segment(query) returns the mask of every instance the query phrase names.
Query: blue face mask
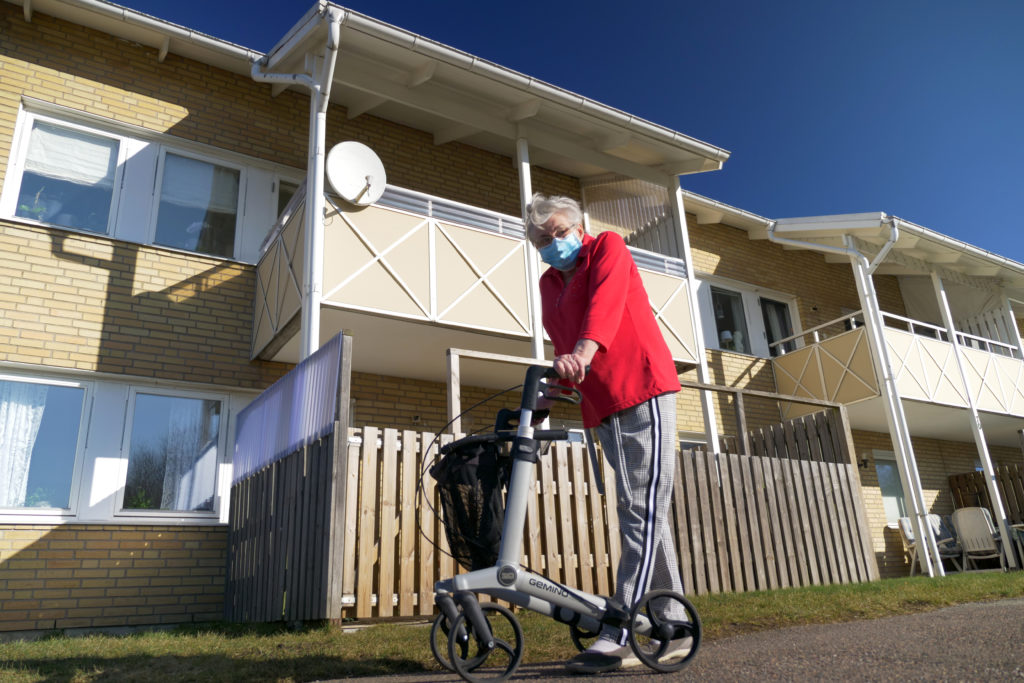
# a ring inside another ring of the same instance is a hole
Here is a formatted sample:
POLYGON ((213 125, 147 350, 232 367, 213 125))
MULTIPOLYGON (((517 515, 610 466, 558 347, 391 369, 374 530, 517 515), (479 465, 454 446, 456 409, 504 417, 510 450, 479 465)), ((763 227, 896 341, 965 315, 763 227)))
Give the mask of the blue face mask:
POLYGON ((563 238, 556 238, 548 245, 538 250, 542 261, 558 270, 565 271, 571 270, 575 265, 582 243, 575 230, 563 238))

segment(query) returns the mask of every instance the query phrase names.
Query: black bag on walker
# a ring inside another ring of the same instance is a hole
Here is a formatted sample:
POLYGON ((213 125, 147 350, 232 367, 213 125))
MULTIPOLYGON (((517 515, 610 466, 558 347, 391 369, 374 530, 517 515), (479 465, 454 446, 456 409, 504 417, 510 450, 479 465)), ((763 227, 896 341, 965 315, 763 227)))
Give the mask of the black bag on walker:
POLYGON ((503 454, 500 447, 493 443, 479 443, 455 449, 444 456, 440 462, 431 468, 430 474, 437 482, 447 539, 453 556, 460 566, 470 571, 490 567, 496 564, 500 547, 504 514, 503 488, 507 485, 511 459, 503 454))

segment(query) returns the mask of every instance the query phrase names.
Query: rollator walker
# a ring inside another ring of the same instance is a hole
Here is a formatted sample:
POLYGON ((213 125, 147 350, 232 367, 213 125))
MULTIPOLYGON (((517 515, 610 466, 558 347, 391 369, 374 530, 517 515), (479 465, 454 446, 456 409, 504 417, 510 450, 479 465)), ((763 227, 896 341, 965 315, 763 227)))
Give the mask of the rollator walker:
POLYGON ((581 651, 600 634, 602 624, 627 629, 630 647, 642 663, 659 672, 678 671, 692 660, 701 642, 701 623, 695 608, 684 596, 669 590, 647 591, 630 611, 609 597, 589 594, 554 581, 520 565, 529 490, 541 452, 541 441, 569 440, 567 430, 535 430, 531 424, 537 409, 537 400, 543 396, 553 400, 579 403, 581 397, 577 389, 543 383, 544 378, 558 378, 552 367, 535 365, 527 369, 516 430, 504 429, 501 413, 493 433, 466 436, 441 448, 442 455, 483 444, 512 444, 506 457, 512 459, 497 563, 435 583, 435 603, 440 611, 431 628, 431 649, 438 662, 467 681, 506 680, 519 666, 524 652, 524 633, 513 612, 500 604, 478 601, 478 592, 549 617, 568 625, 573 643, 581 651), (663 656, 674 648, 672 641, 692 637, 692 647, 685 656, 672 660, 663 656), (669 614, 684 615, 682 619, 663 616, 669 614))

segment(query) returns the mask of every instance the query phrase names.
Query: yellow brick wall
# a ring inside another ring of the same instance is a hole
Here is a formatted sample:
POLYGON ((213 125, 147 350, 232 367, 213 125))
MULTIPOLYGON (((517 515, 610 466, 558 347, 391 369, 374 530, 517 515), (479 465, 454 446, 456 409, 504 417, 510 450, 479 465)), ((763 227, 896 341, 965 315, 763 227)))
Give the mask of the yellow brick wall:
POLYGON ((18 631, 205 622, 223 619, 227 534, 227 527, 137 527, 106 525, 4 525, 0 525, 0 631, 18 631))
POLYGON ((0 354, 1 361, 185 381, 208 382, 234 387, 259 388, 268 385, 288 369, 285 364, 248 360, 254 280, 253 267, 95 236, 0 222, 0 354))
MULTIPOLYGON (((271 85, 169 54, 163 63, 157 62, 157 50, 35 13, 31 23, 25 22, 21 8, 4 2, 0 7, 0 158, 8 157, 20 98, 25 96, 301 169, 306 168, 309 98, 302 90, 288 91, 271 98, 271 85)), ((436 146, 430 134, 364 114, 349 121, 343 108, 334 107, 327 113, 327 147, 346 139, 364 142, 379 154, 391 184, 514 215, 520 215, 518 174, 512 159, 456 142, 436 146)), ((532 181, 537 191, 580 196, 577 180, 535 166, 532 181)), ((5 169, 0 166, 0 182, 5 169)))
MULTIPOLYGON (((882 577, 903 576, 910 571, 899 530, 888 527, 874 462, 873 450, 894 451, 889 434, 854 430, 855 457, 858 461, 867 458, 868 468, 858 468, 866 509, 868 526, 871 531, 874 549, 882 577)), ((952 513, 954 507, 948 481, 950 475, 974 472, 978 453, 974 442, 958 442, 921 438, 911 438, 926 504, 929 513, 944 515, 952 513)), ((1021 455, 1018 449, 990 445, 989 451, 995 465, 1019 463, 1021 455)))

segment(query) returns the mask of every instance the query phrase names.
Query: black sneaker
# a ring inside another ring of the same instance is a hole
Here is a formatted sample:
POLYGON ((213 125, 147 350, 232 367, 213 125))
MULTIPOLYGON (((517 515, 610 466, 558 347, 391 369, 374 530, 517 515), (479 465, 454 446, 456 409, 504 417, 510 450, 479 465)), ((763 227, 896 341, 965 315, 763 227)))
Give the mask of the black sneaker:
POLYGON ((638 667, 641 663, 628 644, 606 653, 586 651, 580 653, 566 663, 566 669, 572 673, 583 674, 605 673, 622 668, 638 667))

